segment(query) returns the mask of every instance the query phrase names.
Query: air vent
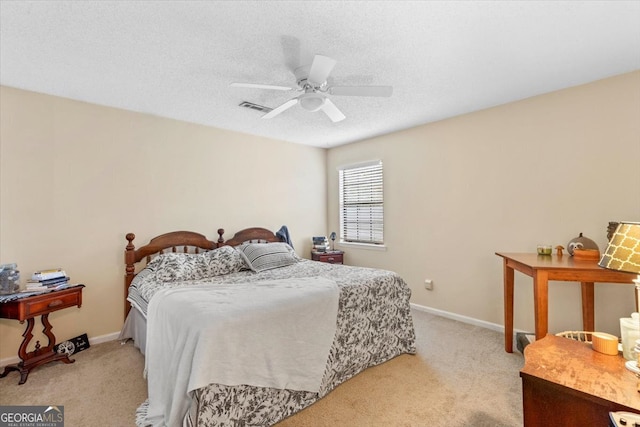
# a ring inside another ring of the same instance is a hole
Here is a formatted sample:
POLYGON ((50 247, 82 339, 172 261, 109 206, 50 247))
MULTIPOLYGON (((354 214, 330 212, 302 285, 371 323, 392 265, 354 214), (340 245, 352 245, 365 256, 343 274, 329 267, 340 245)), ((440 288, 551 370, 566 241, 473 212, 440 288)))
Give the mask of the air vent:
POLYGON ((247 108, 252 109, 266 113, 272 111, 272 108, 267 107, 252 103, 251 102, 243 101, 243 102, 239 104, 239 106, 247 108))

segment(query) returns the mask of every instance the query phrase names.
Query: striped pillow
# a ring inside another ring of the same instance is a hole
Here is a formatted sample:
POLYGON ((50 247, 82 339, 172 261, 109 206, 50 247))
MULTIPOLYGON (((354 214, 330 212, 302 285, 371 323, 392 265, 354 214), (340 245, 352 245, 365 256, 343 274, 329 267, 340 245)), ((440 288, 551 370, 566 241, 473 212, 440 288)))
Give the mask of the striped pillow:
POLYGON ((286 266, 293 264, 299 261, 292 247, 285 243, 249 243, 240 245, 236 248, 240 253, 253 271, 258 272, 286 266))

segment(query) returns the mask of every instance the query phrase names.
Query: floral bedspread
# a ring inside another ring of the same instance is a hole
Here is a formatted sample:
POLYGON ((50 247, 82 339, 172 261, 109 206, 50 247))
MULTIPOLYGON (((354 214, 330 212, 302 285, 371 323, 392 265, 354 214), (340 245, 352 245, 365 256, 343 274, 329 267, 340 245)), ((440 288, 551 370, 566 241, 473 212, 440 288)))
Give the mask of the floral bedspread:
MULTIPOLYGON (((187 424, 195 426, 263 426, 272 425, 310 405, 328 393, 337 386, 367 368, 384 362, 404 353, 415 354, 415 336, 409 302, 411 292, 408 286, 400 276, 391 271, 302 260, 292 265, 260 272, 239 271, 199 281, 210 284, 218 282, 235 283, 298 277, 327 277, 336 282, 340 290, 336 335, 330 351, 325 372, 319 393, 255 387, 243 385, 231 386, 212 384, 196 391, 188 418, 187 424)), ((162 282, 154 278, 154 272, 136 276, 130 291, 144 296, 147 301, 161 287, 195 285, 199 280, 162 282)), ((144 404, 139 410, 144 411, 144 404)))

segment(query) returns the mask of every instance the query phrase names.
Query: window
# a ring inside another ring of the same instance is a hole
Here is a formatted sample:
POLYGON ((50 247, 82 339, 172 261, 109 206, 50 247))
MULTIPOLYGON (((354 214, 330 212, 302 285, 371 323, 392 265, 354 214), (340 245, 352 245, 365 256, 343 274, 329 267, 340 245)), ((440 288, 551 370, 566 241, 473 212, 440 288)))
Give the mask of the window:
POLYGON ((381 161, 377 161, 341 168, 339 170, 340 216, 340 241, 380 245, 384 244, 383 235, 383 170, 381 161))

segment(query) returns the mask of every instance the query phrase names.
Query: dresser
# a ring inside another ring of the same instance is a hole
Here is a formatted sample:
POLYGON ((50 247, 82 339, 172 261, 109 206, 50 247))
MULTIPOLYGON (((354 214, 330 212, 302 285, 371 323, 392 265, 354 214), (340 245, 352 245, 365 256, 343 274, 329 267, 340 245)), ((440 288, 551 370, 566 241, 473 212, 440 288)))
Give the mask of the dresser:
POLYGON ((634 374, 625 368, 625 360, 621 355, 611 356, 594 351, 590 344, 552 335, 548 335, 528 345, 524 350, 525 364, 520 373, 522 383, 524 422, 525 427, 571 426, 609 426, 609 412, 621 411, 640 413, 640 394, 637 390, 638 380, 634 374))

